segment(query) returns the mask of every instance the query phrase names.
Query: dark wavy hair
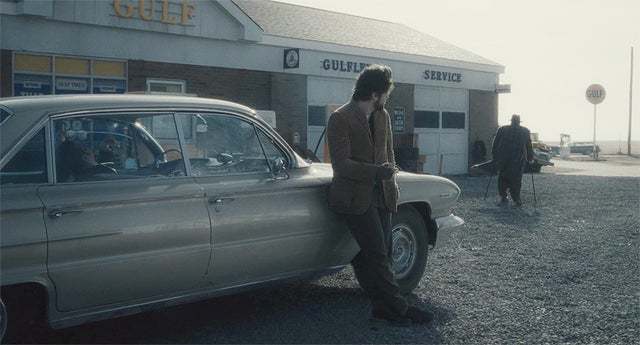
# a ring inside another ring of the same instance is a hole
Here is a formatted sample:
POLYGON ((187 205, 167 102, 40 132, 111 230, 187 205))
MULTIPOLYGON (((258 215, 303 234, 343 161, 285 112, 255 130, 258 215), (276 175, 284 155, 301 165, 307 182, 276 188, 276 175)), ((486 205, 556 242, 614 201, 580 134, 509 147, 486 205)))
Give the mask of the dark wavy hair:
POLYGON ((392 72, 390 67, 382 65, 370 65, 361 72, 357 80, 353 92, 352 99, 356 101, 367 101, 371 99, 373 94, 382 94, 389 92, 393 89, 393 81, 391 77, 392 72))

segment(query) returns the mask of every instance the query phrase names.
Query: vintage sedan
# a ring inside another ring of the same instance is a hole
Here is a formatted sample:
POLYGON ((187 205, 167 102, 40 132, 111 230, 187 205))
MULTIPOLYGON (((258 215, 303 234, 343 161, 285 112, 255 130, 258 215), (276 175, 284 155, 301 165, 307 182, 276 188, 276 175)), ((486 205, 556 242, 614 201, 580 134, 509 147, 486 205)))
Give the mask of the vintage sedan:
MULTIPOLYGON (((0 100, 1 122, 0 180, 1 184, 0 252, 2 295, 0 306, 1 333, 14 316, 20 323, 28 311, 40 311, 52 327, 59 328, 232 293, 290 279, 310 278, 338 270, 349 264, 359 248, 340 218, 327 209, 326 192, 332 177, 331 165, 305 161, 252 109, 230 102, 190 97, 147 95, 12 97, 0 100)), ((464 223, 451 212, 461 192, 456 183, 441 177, 400 172, 397 177, 400 189, 400 208, 393 221, 393 269, 404 292, 414 289, 424 274, 428 249, 435 245, 437 231, 464 223)))

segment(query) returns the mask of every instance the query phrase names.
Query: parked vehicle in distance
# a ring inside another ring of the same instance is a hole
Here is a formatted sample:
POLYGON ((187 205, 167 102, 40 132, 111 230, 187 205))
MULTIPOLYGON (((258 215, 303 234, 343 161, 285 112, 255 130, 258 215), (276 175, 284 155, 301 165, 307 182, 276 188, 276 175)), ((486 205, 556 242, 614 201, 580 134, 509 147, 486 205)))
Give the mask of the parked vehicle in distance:
MULTIPOLYGON (((593 155, 593 146, 594 148, 593 142, 574 142, 569 145, 571 154, 574 154, 593 155)), ((596 152, 600 153, 600 148, 596 143, 596 152)))
POLYGON ((552 157, 552 151, 551 147, 542 142, 539 138, 539 134, 534 132, 535 133, 530 133, 534 157, 534 162, 527 165, 526 172, 533 172, 540 173, 542 166, 552 166, 555 164, 550 161, 552 157))
MULTIPOLYGON (((570 142, 565 146, 567 146, 570 154, 580 154, 589 156, 593 155, 593 142, 570 142)), ((561 152, 562 146, 555 145, 550 147, 552 152, 553 156, 559 156, 561 152)), ((601 151, 600 146, 596 144, 596 149, 599 154, 601 151)))
MULTIPOLYGON (((348 265, 359 249, 346 226, 327 208, 326 191, 333 177, 330 164, 306 162, 252 109, 230 102, 189 97, 137 95, 74 95, 1 99, 0 194, 0 280, 1 284, 0 333, 14 320, 34 320, 26 311, 42 312, 51 327, 59 328, 237 292, 291 279, 303 279, 333 272, 348 265)), ((428 251, 437 241, 437 232, 464 223, 451 212, 461 192, 456 183, 441 177, 400 172, 396 177, 400 188, 399 211, 393 218, 393 270, 404 293, 414 289, 424 274, 428 251)))

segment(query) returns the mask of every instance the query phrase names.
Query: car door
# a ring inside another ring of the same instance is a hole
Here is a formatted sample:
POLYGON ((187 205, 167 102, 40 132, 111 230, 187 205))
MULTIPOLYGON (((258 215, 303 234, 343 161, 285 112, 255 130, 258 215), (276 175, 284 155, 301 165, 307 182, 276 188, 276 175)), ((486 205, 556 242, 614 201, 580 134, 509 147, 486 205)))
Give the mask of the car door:
POLYGON ((196 129, 192 146, 189 150, 191 169, 195 179, 205 190, 213 226, 213 253, 209 278, 214 286, 220 287, 267 280, 295 274, 325 266, 327 262, 325 248, 332 237, 321 209, 326 209, 322 182, 307 173, 273 174, 275 159, 267 160, 264 152, 274 152, 273 158, 280 158, 286 167, 291 165, 290 159, 266 137, 263 131, 256 128, 250 119, 238 115, 203 113, 199 114, 183 114, 183 120, 193 122, 196 129))
POLYGON ((48 183, 45 143, 45 129, 38 129, 34 135, 24 142, 13 157, 4 165, 0 171, 0 282, 4 285, 33 280, 34 276, 42 274, 42 278, 46 278, 46 236, 44 224, 42 217, 43 206, 37 194, 37 187, 48 183))
POLYGON ((48 252, 48 269, 51 280, 56 284, 58 310, 66 311, 105 305, 154 299, 201 287, 204 283, 211 252, 211 226, 202 188, 187 176, 174 116, 166 113, 127 112, 112 114, 91 114, 53 119, 51 124, 54 143, 52 153, 55 164, 56 184, 39 188, 38 193, 45 206, 45 221, 49 243, 48 252))

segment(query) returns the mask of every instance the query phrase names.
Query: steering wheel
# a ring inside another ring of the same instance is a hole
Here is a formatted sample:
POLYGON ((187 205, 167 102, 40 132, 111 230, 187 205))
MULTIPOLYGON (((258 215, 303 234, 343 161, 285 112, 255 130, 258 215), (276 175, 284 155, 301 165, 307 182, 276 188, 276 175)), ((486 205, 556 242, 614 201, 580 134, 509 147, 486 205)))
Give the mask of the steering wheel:
POLYGON ((108 171, 118 176, 119 174, 119 172, 114 168, 106 164, 108 163, 113 164, 113 162, 109 162, 105 163, 97 163, 96 167, 100 167, 100 168, 108 171))

